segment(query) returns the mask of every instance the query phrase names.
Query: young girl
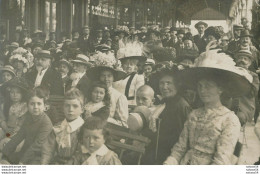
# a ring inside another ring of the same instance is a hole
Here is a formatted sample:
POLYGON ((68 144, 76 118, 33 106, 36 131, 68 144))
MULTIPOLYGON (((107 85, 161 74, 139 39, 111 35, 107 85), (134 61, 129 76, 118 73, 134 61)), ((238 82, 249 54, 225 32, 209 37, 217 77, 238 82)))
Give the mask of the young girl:
POLYGON ((89 117, 88 119, 87 117, 85 124, 82 126, 79 138, 81 142, 78 150, 73 157, 72 162, 72 164, 77 165, 121 165, 121 163, 119 159, 118 158, 117 154, 107 148, 107 146, 103 143, 105 143, 108 137, 108 133, 105 129, 106 123, 105 121, 99 118, 95 117, 89 117))
POLYGON ((27 104, 28 108, 28 112, 25 115, 25 119, 20 129, 4 147, 3 150, 3 156, 6 160, 12 164, 40 164, 40 159, 41 159, 43 143, 46 141, 48 136, 52 130, 52 124, 48 116, 44 113, 46 96, 45 91, 38 87, 29 93, 28 98, 27 104), (24 144, 19 152, 16 152, 16 148, 24 139, 24 144))
POLYGON ((81 118, 81 114, 82 114, 84 110, 83 105, 84 107, 84 97, 80 90, 74 88, 66 92, 64 102, 64 111, 65 119, 58 125, 53 127, 53 132, 49 135, 48 139, 45 143, 43 149, 43 153, 41 161, 41 164, 68 164, 68 162, 74 154, 75 151, 78 145, 78 135, 80 131, 80 127, 84 124, 84 120, 81 118))
POLYGON ((107 120, 108 116, 109 118, 110 110, 110 97, 106 84, 105 84, 101 82, 95 82, 90 89, 88 98, 91 100, 85 105, 85 118, 89 117, 90 116, 95 116, 99 117, 104 120, 107 120))
POLYGON ((14 78, 16 75, 14 68, 10 65, 6 65, 6 66, 0 68, 1 75, 1 79, 0 86, 5 82, 6 82, 14 78))
POLYGON ((29 67, 29 63, 27 59, 21 55, 19 54, 13 54, 15 55, 11 56, 9 61, 10 63, 14 68, 16 72, 16 75, 19 77, 25 76, 24 75, 27 71, 29 67))
MULTIPOLYGON (((7 142, 6 140, 10 140, 9 136, 10 137, 11 137, 17 133, 21 126, 24 120, 24 115, 27 111, 27 105, 25 99, 28 87, 27 83, 22 79, 20 78, 15 78, 7 82, 3 87, 5 88, 5 92, 9 93, 9 97, 5 97, 5 102, 1 105, 0 118, 0 127, 3 131, 0 131, 1 136, 0 137, 0 144, 4 144, 2 138, 6 139, 4 141, 7 142)), ((0 147, 1 150, 3 148, 1 147, 0 147)))

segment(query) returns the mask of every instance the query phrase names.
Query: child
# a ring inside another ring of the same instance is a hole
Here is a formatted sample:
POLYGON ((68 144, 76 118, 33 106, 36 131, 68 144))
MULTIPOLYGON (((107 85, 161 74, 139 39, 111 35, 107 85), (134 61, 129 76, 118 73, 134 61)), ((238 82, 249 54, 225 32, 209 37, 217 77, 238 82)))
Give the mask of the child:
POLYGON ((101 82, 95 82, 90 89, 88 99, 89 97, 89 101, 85 106, 85 116, 86 118, 90 116, 95 116, 99 117, 104 120, 107 120, 108 116, 109 118, 110 110, 110 97, 106 84, 105 84, 101 82))
POLYGON ((155 63, 156 62, 152 59, 147 59, 145 63, 144 64, 142 69, 143 69, 144 76, 145 78, 145 82, 148 82, 149 81, 149 77, 153 70, 155 63))
MULTIPOLYGON (((5 92, 9 93, 9 97, 5 99, 5 103, 1 106, 1 112, 2 110, 0 117, 1 117, 0 124, 0 130, 2 129, 0 138, 0 140, 4 138, 8 140, 10 139, 8 138, 16 134, 20 128, 24 120, 24 115, 27 111, 27 106, 26 101, 25 99, 28 88, 27 84, 23 79, 19 78, 15 78, 7 82, 3 87, 5 88, 5 92)), ((0 145, 1 144, 3 144, 2 141, 0 141, 0 145)), ((0 147, 1 150, 3 148, 1 147, 0 147)))
POLYGON ((81 130, 80 136, 79 138, 81 142, 81 145, 78 150, 76 154, 74 155, 72 164, 77 165, 121 165, 121 163, 116 153, 108 149, 105 143, 108 137, 108 133, 105 129, 106 123, 105 121, 99 118, 95 117, 90 117, 86 119, 86 121, 81 130))
POLYGON ((25 76, 24 75, 27 71, 29 67, 29 62, 25 57, 20 54, 16 54, 12 56, 11 56, 9 61, 11 65, 15 68, 16 74, 19 77, 25 76))
POLYGON ((69 87, 69 83, 70 79, 69 77, 70 67, 71 67, 69 62, 65 59, 61 59, 59 62, 58 71, 61 75, 63 84, 64 94, 66 90, 67 91, 69 87))
POLYGON ((28 108, 28 112, 25 115, 25 119, 20 129, 4 147, 3 150, 3 156, 12 164, 40 164, 40 159, 41 159, 43 143, 46 141, 48 136, 52 130, 52 124, 48 116, 44 113, 46 96, 45 91, 38 87, 31 91, 28 96, 28 100, 27 104, 28 108), (19 152, 16 152, 16 148, 24 139, 24 144, 19 152))
POLYGON ((58 125, 53 127, 53 132, 49 135, 48 139, 45 143, 43 149, 43 153, 41 161, 41 164, 68 164, 68 162, 74 154, 75 151, 78 145, 78 135, 80 131, 80 127, 84 124, 84 120, 81 118, 81 114, 82 114, 84 110, 83 105, 84 107, 84 96, 78 89, 74 88, 66 92, 64 102, 64 111, 65 119, 58 125))

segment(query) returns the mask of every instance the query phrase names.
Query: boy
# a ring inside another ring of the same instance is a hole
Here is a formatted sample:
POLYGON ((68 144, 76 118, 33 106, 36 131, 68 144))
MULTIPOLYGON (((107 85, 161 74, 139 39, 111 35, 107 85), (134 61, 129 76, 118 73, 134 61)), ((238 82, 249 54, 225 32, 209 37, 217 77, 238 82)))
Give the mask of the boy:
POLYGON ((105 143, 108 137, 108 132, 105 130, 106 122, 99 118, 95 117, 91 117, 87 118, 85 123, 82 127, 79 138, 82 143, 77 152, 74 156, 72 160, 72 164, 77 165, 121 165, 121 163, 116 153, 108 149, 105 143))
POLYGON ((43 147, 43 152, 41 160, 41 164, 47 164, 51 163, 56 164, 68 164, 68 162, 74 154, 78 145, 78 136, 81 127, 84 123, 84 121, 81 117, 81 113, 82 114, 84 110, 83 105, 84 107, 84 97, 82 93, 78 89, 74 88, 66 92, 64 102, 64 111, 65 119, 58 125, 53 127, 53 132, 49 136, 43 147))

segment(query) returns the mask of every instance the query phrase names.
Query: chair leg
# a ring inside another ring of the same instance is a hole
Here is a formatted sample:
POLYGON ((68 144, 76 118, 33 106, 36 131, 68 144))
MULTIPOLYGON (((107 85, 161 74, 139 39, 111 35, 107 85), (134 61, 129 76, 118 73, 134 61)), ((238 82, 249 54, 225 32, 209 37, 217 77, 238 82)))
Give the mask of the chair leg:
POLYGON ((138 160, 138 165, 140 165, 142 156, 142 154, 140 154, 138 160))

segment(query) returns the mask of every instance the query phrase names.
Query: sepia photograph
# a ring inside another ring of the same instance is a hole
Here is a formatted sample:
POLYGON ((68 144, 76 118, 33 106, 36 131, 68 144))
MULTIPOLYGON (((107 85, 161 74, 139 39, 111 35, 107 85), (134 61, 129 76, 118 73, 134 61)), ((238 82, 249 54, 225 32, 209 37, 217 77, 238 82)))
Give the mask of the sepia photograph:
MULTIPOLYGON (((2 174, 29 174, 30 166, 38 166, 40 171, 50 165, 59 167, 60 172, 67 170, 63 167, 78 167, 88 165, 126 165, 119 170, 127 172, 129 166, 143 166, 143 172, 147 174, 147 165, 157 165, 157 170, 170 168, 163 165, 220 166, 244 166, 240 172, 257 174, 260 163, 260 80, 260 0, 254 0, 0 0, 0 165, 2 174)), ((200 170, 190 170, 189 173, 195 173, 200 170)), ((115 173, 107 169, 103 172, 115 173)))

